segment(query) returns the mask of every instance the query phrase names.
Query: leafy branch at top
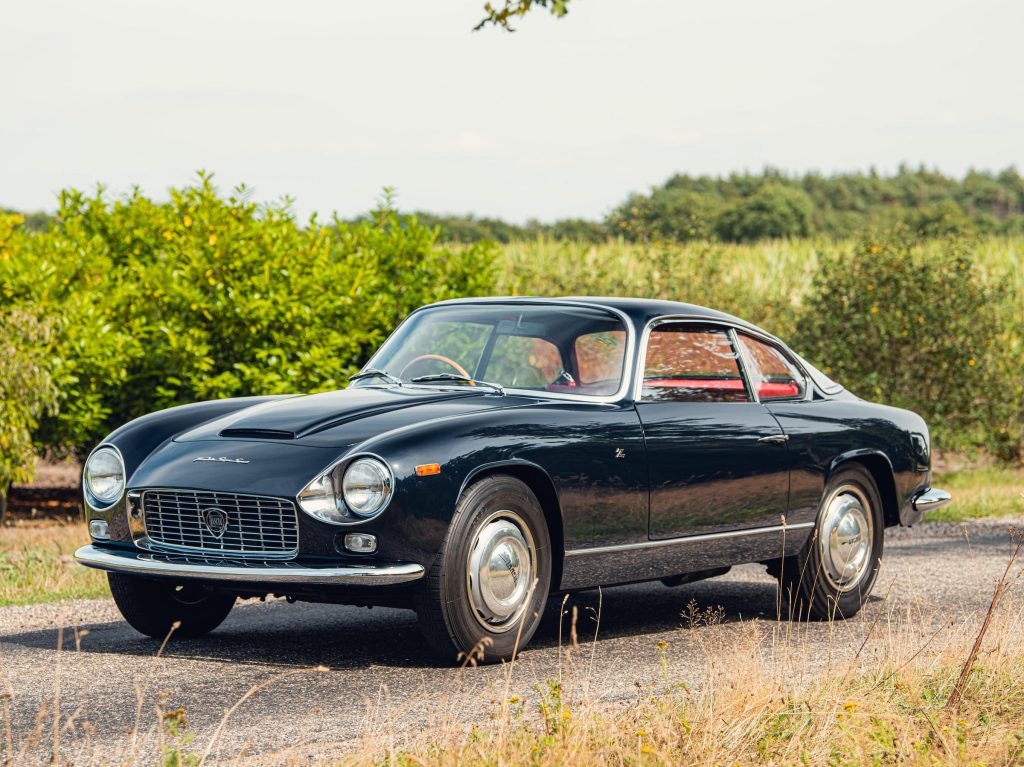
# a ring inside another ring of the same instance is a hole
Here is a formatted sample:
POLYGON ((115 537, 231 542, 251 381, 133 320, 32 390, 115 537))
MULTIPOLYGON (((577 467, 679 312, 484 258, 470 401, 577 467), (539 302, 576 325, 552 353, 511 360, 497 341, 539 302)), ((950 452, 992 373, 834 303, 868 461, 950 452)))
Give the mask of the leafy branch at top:
POLYGON ((474 31, 480 30, 488 25, 498 26, 510 32, 516 31, 511 25, 512 20, 523 17, 535 6, 548 8, 551 14, 559 18, 567 15, 569 0, 504 0, 504 4, 497 7, 490 2, 486 3, 484 8, 486 16, 475 26, 474 31))

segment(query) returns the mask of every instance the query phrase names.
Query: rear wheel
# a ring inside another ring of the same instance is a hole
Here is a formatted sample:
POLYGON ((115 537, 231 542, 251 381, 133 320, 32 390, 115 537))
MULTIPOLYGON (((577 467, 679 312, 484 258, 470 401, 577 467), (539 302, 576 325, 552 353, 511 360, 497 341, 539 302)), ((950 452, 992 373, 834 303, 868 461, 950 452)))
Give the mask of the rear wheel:
POLYGON ((827 485, 814 532, 799 555, 785 558, 778 568, 784 608, 794 617, 821 620, 853 617, 866 602, 876 580, 883 550, 884 526, 880 496, 874 479, 866 469, 858 465, 851 465, 836 472, 827 485))
POLYGON ((211 591, 198 584, 178 583, 170 580, 156 579, 110 572, 108 579, 113 598, 125 620, 140 633, 162 640, 167 637, 175 623, 180 623, 171 636, 175 638, 190 638, 205 635, 221 624, 233 607, 235 600, 233 595, 211 591))
POLYGON ((417 588, 416 607, 422 632, 430 645, 444 659, 456 662, 469 658, 472 662, 488 663, 511 659, 516 651, 526 645, 537 628, 548 593, 551 574, 551 558, 549 534, 541 506, 530 489, 522 481, 502 474, 484 479, 468 488, 459 503, 442 549, 417 588))

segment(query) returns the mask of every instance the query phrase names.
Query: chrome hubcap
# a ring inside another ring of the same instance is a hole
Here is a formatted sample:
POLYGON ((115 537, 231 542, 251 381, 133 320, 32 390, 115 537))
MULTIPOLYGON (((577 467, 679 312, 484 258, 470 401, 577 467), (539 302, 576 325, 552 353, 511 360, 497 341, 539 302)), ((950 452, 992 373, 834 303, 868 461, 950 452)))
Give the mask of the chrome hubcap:
POLYGON ((503 632, 515 625, 525 608, 534 575, 536 555, 533 539, 528 527, 519 516, 512 512, 503 510, 493 514, 481 525, 470 550, 467 572, 467 584, 472 605, 478 621, 491 632, 503 632))
POLYGON ((825 505, 820 528, 820 543, 823 574, 833 588, 841 592, 849 591, 858 587, 867 572, 872 560, 871 553, 873 545, 873 519, 869 502, 863 492, 855 485, 842 485, 831 494, 825 505))

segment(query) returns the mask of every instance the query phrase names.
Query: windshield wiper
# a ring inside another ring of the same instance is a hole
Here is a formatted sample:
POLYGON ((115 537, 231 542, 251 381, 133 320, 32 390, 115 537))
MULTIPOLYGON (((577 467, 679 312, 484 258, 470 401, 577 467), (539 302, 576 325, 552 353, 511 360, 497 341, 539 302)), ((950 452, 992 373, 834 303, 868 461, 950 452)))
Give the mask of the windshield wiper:
POLYGON ((501 385, 494 383, 484 381, 476 380, 470 377, 451 373, 442 373, 438 374, 419 376, 411 379, 411 383, 426 383, 433 382, 454 381, 467 383, 474 386, 486 387, 503 396, 505 395, 505 390, 501 385))
POLYGON ((369 368, 349 377, 348 381, 355 381, 368 378, 382 378, 391 383, 401 386, 403 385, 402 379, 383 370, 374 368, 369 368))

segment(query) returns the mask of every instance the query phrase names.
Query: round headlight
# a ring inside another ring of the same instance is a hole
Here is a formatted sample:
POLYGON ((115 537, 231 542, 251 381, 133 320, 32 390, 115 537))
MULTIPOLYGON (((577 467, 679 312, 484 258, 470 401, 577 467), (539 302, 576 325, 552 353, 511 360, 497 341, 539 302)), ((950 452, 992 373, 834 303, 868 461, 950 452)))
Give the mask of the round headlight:
POLYGON ((87 462, 84 473, 84 481, 89 494, 96 500, 103 503, 111 503, 117 500, 123 492, 125 485, 125 468, 118 452, 112 448, 102 447, 93 452, 87 462))
POLYGON ((363 518, 369 518, 381 512, 389 502, 393 491, 393 478, 389 467, 378 459, 372 458, 360 458, 352 463, 345 472, 342 484, 342 489, 345 503, 352 513, 363 518))

